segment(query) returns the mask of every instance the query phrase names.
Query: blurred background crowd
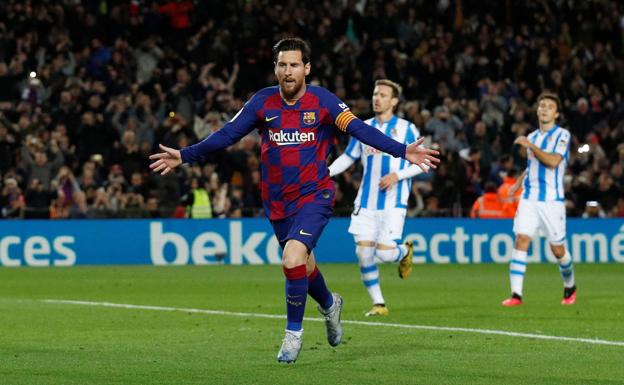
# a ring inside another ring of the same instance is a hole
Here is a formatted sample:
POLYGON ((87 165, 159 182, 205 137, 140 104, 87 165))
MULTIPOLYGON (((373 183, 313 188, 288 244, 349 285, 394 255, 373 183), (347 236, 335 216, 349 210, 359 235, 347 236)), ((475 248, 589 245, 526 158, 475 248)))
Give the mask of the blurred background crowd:
MULTIPOLYGON (((476 199, 517 177, 526 166, 526 156, 512 140, 535 129, 536 98, 544 88, 557 93, 564 103, 560 123, 573 133, 569 170, 565 178, 567 207, 569 216, 624 218, 624 4, 617 1, 528 0, 524 1, 436 0, 371 1, 323 0, 312 2, 256 0, 218 1, 10 0, 0 2, 0 216, 4 218, 233 217, 262 215, 259 187, 259 136, 253 133, 232 147, 214 154, 203 163, 181 168, 167 178, 150 174, 148 156, 160 143, 181 148, 202 139, 231 119, 255 90, 274 84, 271 46, 282 37, 298 36, 310 41, 313 50, 310 83, 325 86, 350 105, 355 114, 363 119, 371 116, 370 100, 375 79, 390 78, 405 87, 398 114, 414 122, 431 145, 439 147, 443 159, 437 172, 415 177, 408 212, 409 216, 467 216, 476 199)), ((360 182, 361 168, 356 166, 336 179, 336 215, 349 215, 360 182)), ((341 153, 348 138, 340 135, 333 157, 341 153)))

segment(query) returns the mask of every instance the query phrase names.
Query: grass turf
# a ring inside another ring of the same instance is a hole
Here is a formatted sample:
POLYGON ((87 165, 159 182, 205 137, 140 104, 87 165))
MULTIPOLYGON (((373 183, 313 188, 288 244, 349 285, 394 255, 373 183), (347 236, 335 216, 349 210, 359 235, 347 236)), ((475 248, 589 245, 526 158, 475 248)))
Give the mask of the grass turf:
MULTIPOLYGON (((239 316, 84 306, 42 302, 46 298, 79 300, 284 315, 283 278, 280 266, 227 266, 191 267, 115 267, 36 268, 0 269, 0 384, 273 384, 549 384, 622 384, 624 380, 624 347, 471 333, 346 324, 344 344, 332 349, 326 342, 322 322, 305 321, 304 346, 296 365, 277 365, 275 358, 283 334, 284 320, 239 316)), ((498 304, 508 293, 507 267, 502 265, 416 265, 413 276, 405 282, 397 278, 395 265, 381 265, 382 285, 391 315, 381 319, 368 319, 361 314, 371 306, 355 265, 320 265, 331 289, 341 293, 346 301, 342 319, 407 324, 478 328, 572 337, 624 341, 623 315, 624 265, 576 265, 579 298, 576 306, 566 307, 559 305, 562 293, 560 277, 555 265, 529 265, 525 286, 525 306, 506 309, 498 304)), ((306 317, 319 317, 314 301, 309 297, 306 317)))

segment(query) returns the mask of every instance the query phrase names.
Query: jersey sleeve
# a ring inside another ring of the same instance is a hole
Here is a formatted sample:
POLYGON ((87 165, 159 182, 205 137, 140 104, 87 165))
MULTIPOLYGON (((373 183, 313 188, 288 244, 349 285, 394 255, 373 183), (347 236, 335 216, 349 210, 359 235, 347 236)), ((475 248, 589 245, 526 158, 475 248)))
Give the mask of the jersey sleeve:
POLYGON ((362 149, 362 144, 356 139, 351 136, 346 149, 344 153, 335 160, 329 167, 330 173, 330 178, 343 172, 347 169, 361 157, 362 149))
POLYGON ((412 123, 410 123, 408 127, 408 130, 406 136, 405 144, 409 144, 413 142, 420 137, 420 133, 417 127, 412 123))
POLYGON ((351 158, 344 153, 336 159, 329 167, 330 178, 331 177, 335 176, 343 172, 349 168, 356 161, 351 158))
POLYGON ((343 102, 335 95, 329 91, 321 87, 323 91, 320 96, 322 106, 327 109, 335 126, 340 130, 347 133, 347 127, 351 121, 357 118, 350 110, 347 104, 343 102))
POLYGON ((565 158, 567 155, 569 149, 570 143, 570 134, 568 130, 563 130, 556 143, 554 149, 554 153, 556 153, 560 155, 565 158))
POLYGON ((257 94, 252 97, 234 117, 220 129, 207 137, 200 142, 182 149, 181 150, 182 161, 185 163, 200 161, 207 155, 218 150, 225 148, 235 143, 254 129, 257 125, 257 112, 261 105, 261 99, 257 94))
MULTIPOLYGON (((423 172, 421 168, 414 164, 412 164, 407 167, 397 171, 396 173, 399 181, 400 180, 409 179, 423 172)), ((427 165, 423 166, 426 170, 430 169, 427 165)))

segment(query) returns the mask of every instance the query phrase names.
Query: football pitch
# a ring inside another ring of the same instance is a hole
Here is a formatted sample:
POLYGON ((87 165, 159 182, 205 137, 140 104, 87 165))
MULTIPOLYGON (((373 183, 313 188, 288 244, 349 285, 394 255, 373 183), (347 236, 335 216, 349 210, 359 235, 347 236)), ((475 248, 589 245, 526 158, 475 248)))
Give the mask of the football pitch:
POLYGON ((499 303, 508 293, 508 277, 506 265, 416 265, 412 276, 404 282, 397 277, 395 265, 381 265, 382 286, 391 314, 387 317, 370 319, 362 315, 371 306, 355 264, 325 264, 319 264, 330 288, 344 296, 344 343, 336 348, 329 347, 315 302, 308 297, 303 349, 295 365, 277 364, 276 356, 284 330, 283 275, 280 266, 234 266, 170 267, 136 266, 0 269, 0 384, 124 384, 475 384, 580 384, 624 384, 624 265, 576 265, 578 303, 566 308, 559 304, 562 295, 561 282, 556 265, 529 265, 525 285, 525 306, 504 309, 499 303))

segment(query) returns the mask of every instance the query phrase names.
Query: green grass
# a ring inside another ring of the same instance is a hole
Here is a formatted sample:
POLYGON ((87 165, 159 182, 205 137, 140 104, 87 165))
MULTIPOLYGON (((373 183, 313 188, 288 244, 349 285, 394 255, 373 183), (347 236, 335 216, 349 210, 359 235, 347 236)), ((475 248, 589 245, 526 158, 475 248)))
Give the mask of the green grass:
MULTIPOLYGON (((0 384, 20 385, 25 384, 272 384, 550 384, 624 384, 624 347, 460 332, 421 330, 346 324, 344 345, 332 349, 326 342, 322 322, 305 322, 304 349, 295 365, 277 365, 275 358, 283 334, 284 320, 234 316, 85 306, 42 302, 45 298, 94 301, 284 315, 283 276, 278 266, 146 267, 113 267, 38 268, 0 269, 0 384)), ((624 265, 576 265, 579 296, 577 305, 565 308, 558 304, 563 290, 555 265, 530 265, 525 284, 525 306, 507 309, 498 305, 509 291, 506 265, 417 265, 411 279, 402 282, 396 275, 396 266, 382 265, 382 285, 391 313, 387 318, 372 320, 361 316, 370 305, 355 265, 320 265, 330 288, 341 293, 346 301, 342 319, 409 324, 476 328, 617 341, 624 341, 624 265)), ((307 317, 318 317, 313 300, 309 299, 307 317)))

